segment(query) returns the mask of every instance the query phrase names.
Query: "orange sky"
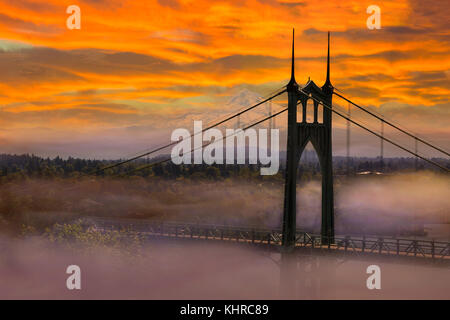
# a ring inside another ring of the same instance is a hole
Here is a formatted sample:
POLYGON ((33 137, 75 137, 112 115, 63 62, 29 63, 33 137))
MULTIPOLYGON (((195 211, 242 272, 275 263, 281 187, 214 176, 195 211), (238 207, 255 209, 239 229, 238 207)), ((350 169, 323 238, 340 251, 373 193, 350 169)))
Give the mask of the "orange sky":
POLYGON ((446 1, 372 1, 349 1, 255 0, 251 1, 175 0, 141 1, 95 0, 72 1, 58 0, 0 0, 0 144, 6 152, 29 152, 52 155, 59 153, 89 156, 89 150, 81 147, 83 143, 97 141, 99 146, 107 140, 112 149, 116 140, 123 146, 136 143, 137 150, 148 145, 145 140, 173 127, 194 114, 230 112, 221 108, 231 96, 242 89, 247 89, 264 95, 284 85, 289 75, 289 63, 291 28, 296 28, 296 78, 301 85, 310 77, 319 84, 323 84, 325 73, 326 31, 332 31, 332 84, 355 101, 375 108, 410 129, 449 147, 450 45, 450 10, 446 1), (381 8, 381 30, 368 30, 366 26, 366 8, 373 3, 381 8), (81 30, 66 29, 66 7, 74 4, 81 8, 81 30))

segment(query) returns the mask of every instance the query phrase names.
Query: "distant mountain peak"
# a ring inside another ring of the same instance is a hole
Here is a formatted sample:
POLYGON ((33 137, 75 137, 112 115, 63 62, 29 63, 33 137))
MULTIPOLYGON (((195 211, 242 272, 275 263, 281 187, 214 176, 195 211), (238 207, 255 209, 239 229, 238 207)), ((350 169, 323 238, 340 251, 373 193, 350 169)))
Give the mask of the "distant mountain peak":
POLYGON ((245 107, 252 105, 262 100, 262 98, 259 94, 245 88, 243 89, 242 89, 231 97, 227 103, 227 105, 229 105, 245 107))

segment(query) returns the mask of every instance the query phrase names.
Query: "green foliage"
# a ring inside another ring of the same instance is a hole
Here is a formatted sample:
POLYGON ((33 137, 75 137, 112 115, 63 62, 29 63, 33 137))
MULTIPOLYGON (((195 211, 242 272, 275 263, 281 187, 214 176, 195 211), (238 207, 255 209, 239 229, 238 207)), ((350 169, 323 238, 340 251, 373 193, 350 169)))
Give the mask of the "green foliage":
MULTIPOLYGON (((94 251, 99 249, 103 251, 120 254, 126 253, 135 256, 140 254, 146 238, 142 235, 129 229, 111 230, 102 230, 92 227, 85 228, 80 220, 74 223, 55 224, 52 229, 48 229, 41 235, 52 243, 66 247, 75 250, 90 250, 94 251)), ((30 233, 34 230, 24 229, 30 233)), ((27 232, 23 233, 27 236, 27 232)))

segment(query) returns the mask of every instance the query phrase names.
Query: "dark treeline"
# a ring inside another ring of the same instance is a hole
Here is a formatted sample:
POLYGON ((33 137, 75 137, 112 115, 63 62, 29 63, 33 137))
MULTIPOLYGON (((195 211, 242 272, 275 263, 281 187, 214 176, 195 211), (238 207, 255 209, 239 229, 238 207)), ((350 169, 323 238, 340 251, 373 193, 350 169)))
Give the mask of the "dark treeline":
MULTIPOLYGON (((247 164, 241 165, 175 165, 170 161, 139 170, 135 170, 169 157, 165 155, 149 159, 139 159, 113 168, 98 172, 102 168, 121 160, 96 160, 73 158, 63 159, 59 157, 53 158, 44 158, 28 154, 18 155, 0 154, 0 176, 2 181, 7 181, 11 179, 42 178, 76 178, 90 175, 123 177, 134 176, 150 177, 154 176, 171 179, 175 178, 195 178, 216 179, 233 177, 281 180, 283 176, 285 163, 281 154, 280 169, 277 175, 265 178, 260 175, 260 166, 247 164)), ((356 157, 348 159, 344 157, 333 157, 335 175, 352 175, 364 173, 391 173, 400 171, 423 170, 440 170, 423 161, 417 161, 413 158, 372 158, 356 157)), ((320 175, 320 164, 314 151, 305 150, 299 165, 299 173, 308 180, 320 175)), ((441 164, 450 168, 450 161, 443 159, 432 159, 441 164)))

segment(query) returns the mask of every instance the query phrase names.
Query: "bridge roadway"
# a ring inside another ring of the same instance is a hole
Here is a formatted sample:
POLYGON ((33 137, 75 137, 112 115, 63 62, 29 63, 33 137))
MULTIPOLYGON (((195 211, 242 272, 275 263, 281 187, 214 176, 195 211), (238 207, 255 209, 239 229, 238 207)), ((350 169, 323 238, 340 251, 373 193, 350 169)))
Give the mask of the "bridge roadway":
MULTIPOLYGON (((429 263, 446 267, 450 267, 450 242, 416 239, 370 236, 336 236, 333 244, 322 245, 321 236, 298 230, 296 234, 295 252, 313 254, 335 255, 356 258, 388 258, 392 260, 398 260, 429 263)), ((220 225, 213 225, 182 222, 174 222, 132 219, 90 217, 82 220, 82 225, 87 228, 92 227, 102 231, 111 230, 125 230, 136 232, 149 239, 153 238, 181 240, 198 240, 246 244, 280 252, 282 235, 281 230, 220 225)))

